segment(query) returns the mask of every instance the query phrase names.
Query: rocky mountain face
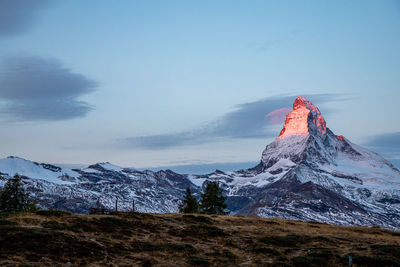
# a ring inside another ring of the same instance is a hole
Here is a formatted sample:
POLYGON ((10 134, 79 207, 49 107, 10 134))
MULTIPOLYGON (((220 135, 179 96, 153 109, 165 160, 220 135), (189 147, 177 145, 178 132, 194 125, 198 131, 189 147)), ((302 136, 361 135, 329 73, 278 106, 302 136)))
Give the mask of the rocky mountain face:
POLYGON ((0 187, 8 178, 16 173, 23 175, 26 187, 44 208, 52 207, 87 214, 89 207, 99 207, 114 208, 116 198, 121 210, 130 210, 134 199, 137 212, 178 212, 177 206, 187 186, 198 195, 208 181, 218 181, 228 197, 228 208, 232 214, 265 217, 278 217, 297 220, 314 221, 345 225, 378 225, 390 228, 400 229, 400 171, 379 155, 352 143, 344 137, 336 135, 326 127, 326 123, 318 108, 305 98, 298 96, 293 105, 293 110, 288 114, 280 135, 263 151, 260 163, 251 169, 228 172, 216 171, 207 175, 179 174, 169 170, 155 172, 151 171, 140 171, 130 168, 123 168, 107 163, 99 163, 83 169, 66 169, 48 164, 41 164, 13 157, 0 160, 0 187))
POLYGON ((187 177, 168 170, 155 172, 151 171, 140 171, 129 168, 123 168, 107 163, 98 163, 83 169, 76 169, 70 170, 48 164, 42 164, 15 157, 0 159, 0 187, 4 184, 8 178, 17 173, 23 177, 23 181, 32 198, 37 199, 41 207, 46 208, 52 207, 77 213, 88 213, 90 207, 114 209, 116 200, 118 200, 118 210, 131 210, 133 199, 135 203, 135 210, 142 212, 158 212, 165 213, 178 211, 177 206, 186 188, 190 187, 195 193, 199 192, 199 187, 194 185, 187 177))

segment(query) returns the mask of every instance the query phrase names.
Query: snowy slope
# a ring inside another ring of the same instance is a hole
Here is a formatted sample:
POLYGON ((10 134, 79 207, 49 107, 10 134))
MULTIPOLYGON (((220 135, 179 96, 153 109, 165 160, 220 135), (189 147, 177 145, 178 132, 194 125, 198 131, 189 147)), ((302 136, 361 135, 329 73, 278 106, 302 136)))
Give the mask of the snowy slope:
POLYGON ((5 175, 12 177, 17 173, 21 175, 36 179, 42 179, 46 181, 58 184, 70 184, 73 183, 69 180, 79 177, 79 173, 72 171, 73 170, 63 168, 48 164, 41 164, 26 160, 21 158, 15 157, 10 157, 6 158, 0 159, 0 172, 5 175))

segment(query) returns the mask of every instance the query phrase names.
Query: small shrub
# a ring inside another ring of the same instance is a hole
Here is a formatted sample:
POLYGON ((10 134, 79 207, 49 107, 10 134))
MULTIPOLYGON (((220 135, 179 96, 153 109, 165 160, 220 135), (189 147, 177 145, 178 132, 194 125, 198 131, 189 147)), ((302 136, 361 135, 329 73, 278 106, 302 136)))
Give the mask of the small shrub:
POLYGON ((312 261, 313 260, 311 260, 306 256, 299 256, 295 257, 291 259, 292 263, 296 266, 313 266, 312 261))
POLYGON ((0 222, 0 227, 3 226, 17 225, 19 224, 13 221, 5 220, 1 219, 0 222))
POLYGON ((298 244, 302 244, 307 243, 312 241, 312 239, 308 236, 302 236, 290 234, 289 235, 283 236, 270 236, 264 237, 259 239, 259 241, 267 244, 279 246, 284 247, 292 247, 297 245, 298 244))
POLYGON ((214 237, 220 236, 224 236, 226 235, 224 231, 221 229, 215 226, 211 226, 203 225, 200 228, 200 229, 205 231, 207 235, 207 236, 214 237))
POLYGON ((110 236, 114 239, 115 239, 124 240, 122 239, 127 239, 127 237, 123 235, 118 233, 115 233, 110 236))
POLYGON ((267 266, 276 267, 293 267, 293 265, 285 261, 280 260, 278 261, 277 261, 267 266))
POLYGON ((317 236, 312 238, 313 241, 326 242, 330 242, 331 240, 329 238, 322 236, 317 236))
POLYGON ((388 245, 372 245, 371 248, 378 250, 384 253, 389 254, 395 257, 400 258, 400 246, 388 245))
POLYGON ((400 262, 390 258, 386 257, 374 256, 375 257, 363 256, 354 256, 353 261, 354 264, 357 264, 357 266, 369 266, 373 267, 380 266, 400 266, 400 262))
POLYGON ((211 224, 213 223, 213 220, 210 218, 202 215, 196 216, 190 214, 188 215, 183 215, 182 218, 192 222, 196 222, 200 223, 211 224))
POLYGON ((166 250, 171 251, 182 251, 194 253, 196 250, 191 244, 187 244, 171 243, 163 243, 165 244, 161 244, 160 247, 166 250))
POLYGON ((225 236, 226 234, 223 230, 215 226, 206 225, 202 224, 197 224, 195 225, 190 225, 184 229, 182 230, 176 230, 168 231, 168 233, 175 236, 184 237, 191 236, 189 237, 201 238, 212 237, 225 236))
POLYGON ((205 253, 206 256, 218 257, 221 256, 221 252, 219 250, 215 250, 217 251, 205 253))
POLYGON ((173 236, 182 236, 182 232, 178 230, 174 229, 170 229, 166 232, 169 234, 173 236))
POLYGON ((105 243, 109 243, 111 240, 109 236, 104 235, 96 239, 100 242, 105 243))
POLYGON ((117 233, 127 235, 131 234, 130 230, 136 225, 125 219, 116 217, 102 217, 98 219, 96 218, 89 219, 83 218, 74 218, 71 222, 71 229, 75 230, 75 231, 94 232, 117 233))
POLYGON ((182 215, 182 218, 187 219, 192 219, 196 217, 195 215, 191 214, 186 214, 182 215))
POLYGON ((53 209, 50 209, 46 210, 41 210, 34 212, 38 215, 49 217, 57 217, 68 216, 72 214, 69 212, 58 210, 53 209))
POLYGON ((65 230, 69 229, 68 225, 64 223, 59 223, 56 221, 46 221, 41 224, 44 228, 47 228, 57 230, 65 230))
POLYGON ((190 263, 196 266, 208 266, 210 265, 210 261, 209 263, 208 259, 196 256, 190 256, 188 259, 190 263))
POLYGON ((149 242, 143 241, 134 241, 131 246, 134 251, 168 251, 173 252, 178 251, 182 251, 194 253, 196 250, 193 246, 189 244, 169 243, 158 243, 154 244, 149 242))
POLYGON ((68 258, 82 259, 82 257, 87 257, 100 259, 102 254, 104 253, 103 248, 95 242, 84 240, 80 240, 76 237, 62 232, 39 228, 20 227, 16 226, 11 226, 7 228, 0 227, 0 252, 9 255, 31 254, 37 255, 38 258, 46 257, 59 262, 65 262, 68 258))
POLYGON ((225 243, 226 246, 234 247, 238 245, 230 238, 226 238, 228 239, 224 239, 226 240, 225 243))
POLYGON ((159 250, 159 247, 151 243, 142 241, 135 241, 133 242, 132 242, 131 246, 134 251, 152 251, 159 250))
POLYGON ((235 254, 230 251, 226 249, 224 249, 222 253, 222 256, 230 259, 234 259, 233 260, 238 258, 235 254))
POLYGON ((116 253, 120 254, 122 252, 130 251, 131 249, 132 248, 128 246, 130 245, 125 243, 127 242, 113 242, 108 245, 108 250, 109 252, 114 254, 116 253))
POLYGON ((365 251, 369 249, 366 247, 357 247, 354 249, 361 251, 365 251))
POLYGON ((278 225, 281 224, 275 221, 265 221, 264 223, 268 224, 269 225, 278 225))
POLYGON ((103 217, 101 218, 100 218, 98 223, 99 225, 101 224, 107 226, 114 225, 112 226, 125 227, 130 227, 131 225, 131 223, 125 219, 123 219, 115 217, 103 217))
POLYGON ((35 218, 31 218, 27 217, 28 218, 23 218, 21 219, 24 223, 32 225, 36 225, 40 224, 40 220, 39 220, 35 218))
POLYGON ((86 232, 94 232, 98 231, 98 230, 95 224, 93 224, 93 221, 97 221, 97 219, 94 219, 90 220, 85 218, 81 218, 77 217, 79 218, 73 218, 75 219, 71 220, 71 225, 70 227, 72 231, 79 232, 83 231, 86 232))
POLYGON ((117 217, 133 219, 140 220, 144 220, 142 219, 153 217, 153 215, 149 214, 134 212, 130 211, 128 212, 116 211, 113 211, 109 212, 109 215, 117 216, 117 217))
POLYGON ((253 244, 254 242, 253 238, 243 238, 243 241, 248 244, 253 244))
POLYGON ((329 225, 326 223, 316 221, 312 221, 308 223, 311 224, 324 225, 329 225))
POLYGON ((317 257, 312 257, 307 255, 305 256, 300 256, 292 258, 292 261, 295 266, 322 266, 327 263, 325 258, 317 257))
POLYGON ((0 209, 0 218, 6 218, 10 216, 11 215, 16 214, 14 212, 10 212, 2 211, 0 209))
POLYGON ((253 248, 251 251, 255 253, 262 254, 266 254, 279 255, 280 253, 280 252, 274 249, 265 247, 259 247, 257 248, 253 248))
POLYGON ((335 258, 336 258, 340 259, 340 257, 336 255, 333 255, 331 251, 327 250, 322 250, 324 251, 313 252, 309 252, 307 255, 295 257, 291 259, 292 263, 296 266, 329 266, 329 262, 335 258))
POLYGON ((145 267, 149 267, 153 266, 154 260, 146 258, 144 259, 142 259, 142 266, 145 267))

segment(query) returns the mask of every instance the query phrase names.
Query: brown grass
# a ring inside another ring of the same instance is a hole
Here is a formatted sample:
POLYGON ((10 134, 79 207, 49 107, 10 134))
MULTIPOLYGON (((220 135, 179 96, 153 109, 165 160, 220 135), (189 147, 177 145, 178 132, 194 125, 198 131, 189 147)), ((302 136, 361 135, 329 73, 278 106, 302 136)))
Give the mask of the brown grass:
POLYGON ((347 266, 349 254, 353 257, 354 266, 400 266, 400 233, 376 227, 342 227, 316 223, 309 223, 276 219, 263 219, 259 218, 197 215, 119 213, 112 215, 97 215, 91 216, 52 212, 43 212, 39 214, 27 213, 4 216, 0 216, 0 265, 5 266, 83 266, 260 266, 347 266))

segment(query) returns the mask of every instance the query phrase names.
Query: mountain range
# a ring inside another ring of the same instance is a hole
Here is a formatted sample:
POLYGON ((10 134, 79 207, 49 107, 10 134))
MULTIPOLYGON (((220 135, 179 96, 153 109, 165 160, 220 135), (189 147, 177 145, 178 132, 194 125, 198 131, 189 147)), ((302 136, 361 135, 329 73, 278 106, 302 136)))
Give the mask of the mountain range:
POLYGON ((179 174, 170 170, 153 171, 119 167, 110 163, 98 163, 85 168, 71 169, 44 163, 39 163, 16 157, 0 158, 0 187, 16 173, 21 175, 26 189, 42 208, 54 208, 79 213, 87 213, 90 207, 114 208, 116 198, 120 210, 132 210, 132 201, 135 200, 135 209, 140 212, 173 213, 178 212, 178 205, 187 187, 191 188, 195 195, 199 195, 209 181, 218 181, 227 197, 228 208, 232 215, 271 217, 345 225, 375 225, 400 230, 400 171, 389 162, 379 155, 353 143, 345 137, 336 135, 327 127, 325 120, 317 107, 304 97, 298 97, 294 102, 292 110, 287 116, 279 136, 264 149, 259 164, 249 169, 225 172, 219 170, 205 175, 187 174, 179 174))

